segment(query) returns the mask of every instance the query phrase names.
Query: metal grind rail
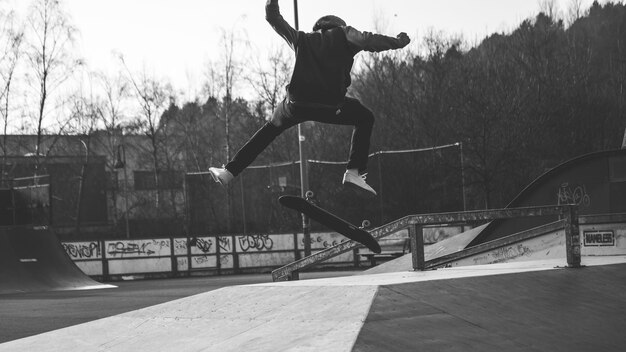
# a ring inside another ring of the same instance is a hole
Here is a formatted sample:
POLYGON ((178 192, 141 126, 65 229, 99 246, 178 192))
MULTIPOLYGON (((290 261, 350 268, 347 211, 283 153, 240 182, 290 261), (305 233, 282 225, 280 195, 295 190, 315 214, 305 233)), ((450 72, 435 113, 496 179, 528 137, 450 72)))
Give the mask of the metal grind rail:
MULTIPOLYGON (((411 215, 369 231, 375 239, 380 239, 400 231, 408 229, 410 238, 414 270, 425 270, 444 266, 449 263, 466 257, 560 230, 565 230, 566 243, 567 263, 569 267, 580 267, 581 256, 578 209, 577 205, 557 205, 547 206, 458 212, 431 214, 411 215), (532 229, 521 232, 455 253, 426 262, 424 256, 424 244, 422 230, 424 226, 447 224, 473 223, 503 219, 524 217, 547 216, 558 215, 560 220, 532 229)), ((272 271, 273 281, 280 281, 299 280, 298 272, 339 255, 363 246, 353 241, 348 241, 318 252, 272 271)))

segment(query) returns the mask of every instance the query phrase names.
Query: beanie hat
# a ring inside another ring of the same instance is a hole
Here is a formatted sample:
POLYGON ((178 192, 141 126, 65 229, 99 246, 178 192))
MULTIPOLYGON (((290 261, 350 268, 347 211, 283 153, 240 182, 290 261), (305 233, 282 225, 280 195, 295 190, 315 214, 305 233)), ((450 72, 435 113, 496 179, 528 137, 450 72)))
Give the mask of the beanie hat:
POLYGON ((346 22, 340 18, 336 16, 332 15, 328 15, 322 17, 318 19, 313 28, 313 31, 321 30, 325 31, 334 28, 344 26, 346 26, 346 22))

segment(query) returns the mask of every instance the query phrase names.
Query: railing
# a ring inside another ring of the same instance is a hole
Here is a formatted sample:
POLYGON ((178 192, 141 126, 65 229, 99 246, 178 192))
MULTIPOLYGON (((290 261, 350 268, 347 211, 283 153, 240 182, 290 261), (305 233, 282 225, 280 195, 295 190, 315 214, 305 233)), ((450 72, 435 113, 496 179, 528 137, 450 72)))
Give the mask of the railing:
MULTIPOLYGON (((566 238, 566 244, 567 262, 569 267, 580 267, 580 241, 578 213, 578 208, 574 205, 560 205, 556 206, 528 207, 520 208, 473 211, 433 214, 411 215, 375 229, 370 232, 374 238, 380 239, 402 230, 408 229, 411 242, 413 269, 418 270, 424 270, 444 266, 453 261, 506 245, 552 232, 564 229, 566 238), (423 226, 433 225, 477 222, 520 217, 549 216, 550 215, 558 215, 560 220, 543 226, 525 231, 477 246, 470 249, 425 262, 424 253, 423 226)), ((277 269, 272 272, 273 281, 280 281, 299 280, 298 272, 328 259, 362 246, 354 241, 349 241, 316 253, 277 269)))
POLYGON ((583 215, 579 216, 579 224, 582 225, 603 224, 610 223, 626 223, 626 213, 615 213, 611 214, 605 214, 583 215))

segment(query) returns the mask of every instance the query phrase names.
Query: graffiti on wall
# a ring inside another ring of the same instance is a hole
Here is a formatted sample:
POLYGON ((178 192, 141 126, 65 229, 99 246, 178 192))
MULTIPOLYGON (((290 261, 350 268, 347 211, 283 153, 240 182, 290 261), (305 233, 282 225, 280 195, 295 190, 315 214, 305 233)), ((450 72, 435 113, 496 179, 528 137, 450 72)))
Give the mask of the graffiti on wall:
POLYGON ((186 238, 174 238, 173 241, 174 250, 176 255, 183 255, 187 253, 188 243, 188 239, 186 238))
POLYGON ((213 247, 213 239, 211 238, 197 238, 195 242, 195 247, 203 253, 209 253, 213 247))
MULTIPOLYGON (((296 241, 302 242, 302 234, 246 234, 242 235, 212 236, 192 238, 179 238, 126 240, 70 242, 61 243, 71 259, 77 262, 104 261, 110 275, 155 272, 163 272, 172 270, 180 272, 197 269, 232 269, 276 266, 295 260, 296 241)), ((347 241, 345 237, 332 233, 312 234, 312 247, 325 248, 347 241)), ((338 262, 353 262, 353 257, 339 257, 332 259, 338 262)), ((301 250, 303 246, 298 246, 297 250, 301 250)), ((353 252, 345 255, 352 256, 353 252)))
MULTIPOLYGON (((332 237, 327 234, 319 234, 317 235, 311 235, 311 239, 310 243, 312 248, 328 248, 333 247, 349 240, 342 236, 342 238, 336 237, 332 237)), ((300 240, 300 248, 304 248, 304 239, 303 236, 300 240)))
POLYGON ((64 249, 70 258, 74 260, 81 259, 96 259, 101 258, 101 252, 100 243, 97 241, 92 241, 90 242, 81 242, 65 243, 61 243, 64 249))
POLYGON ((576 186, 571 185, 566 182, 561 184, 558 190, 557 195, 557 205, 568 204, 572 204, 585 207, 589 207, 591 203, 591 198, 587 191, 585 184, 576 186))
POLYGON ((232 248, 231 239, 230 237, 218 237, 218 245, 220 249, 220 252, 224 253, 225 252, 232 252, 232 248))
POLYGON ((254 250, 259 251, 268 250, 272 250, 274 245, 272 238, 268 235, 247 235, 238 237, 239 247, 243 252, 246 252, 254 250))
POLYGON ((168 256, 171 254, 170 247, 170 239, 154 239, 152 240, 127 240, 106 242, 106 255, 111 258, 120 257, 145 257, 164 256, 168 256))
POLYGON ((192 260, 194 264, 193 267, 196 267, 204 265, 209 263, 212 258, 208 256, 194 256, 193 255, 192 260))
POLYGON ((216 254, 219 247, 220 253, 232 253, 232 241, 230 236, 222 236, 218 237, 203 237, 181 238, 173 238, 175 256, 186 255, 189 248, 191 255, 197 255, 216 254))
POLYGON ((486 254, 477 256, 472 258, 474 265, 489 263, 499 263, 511 261, 523 257, 528 257, 532 255, 533 251, 528 244, 521 243, 515 245, 499 248, 491 251, 486 254))
POLYGON ((178 269, 180 271, 184 271, 190 269, 213 269, 217 268, 216 258, 219 257, 220 265, 223 268, 233 268, 232 259, 232 255, 228 254, 218 256, 212 255, 194 255, 190 257, 185 256, 181 256, 177 257, 178 269), (191 267, 189 267, 189 263, 191 263, 191 267))

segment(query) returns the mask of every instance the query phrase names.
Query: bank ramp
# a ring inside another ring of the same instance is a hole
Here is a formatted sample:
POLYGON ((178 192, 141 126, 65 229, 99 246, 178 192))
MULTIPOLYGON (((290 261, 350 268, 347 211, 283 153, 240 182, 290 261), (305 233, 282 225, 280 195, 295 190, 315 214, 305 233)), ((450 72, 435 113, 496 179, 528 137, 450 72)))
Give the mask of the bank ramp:
POLYGON ((55 234, 47 226, 16 226, 14 227, 0 227, 0 294, 40 291, 112 288, 116 286, 102 284, 93 280, 82 272, 71 260, 67 255, 55 234))

